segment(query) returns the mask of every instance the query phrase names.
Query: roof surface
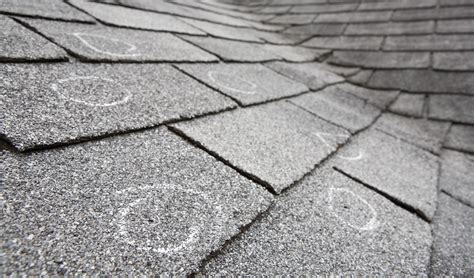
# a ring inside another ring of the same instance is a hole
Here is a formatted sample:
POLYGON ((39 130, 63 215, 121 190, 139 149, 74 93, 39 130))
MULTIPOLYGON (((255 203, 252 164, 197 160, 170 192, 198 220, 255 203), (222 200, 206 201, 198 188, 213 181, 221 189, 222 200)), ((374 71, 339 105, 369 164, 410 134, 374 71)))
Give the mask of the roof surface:
POLYGON ((449 275, 473 277, 474 267, 474 1, 470 0, 88 0, 0 0, 0 25, 1 165, 0 274, 5 275, 216 275, 393 275, 427 276, 449 275))

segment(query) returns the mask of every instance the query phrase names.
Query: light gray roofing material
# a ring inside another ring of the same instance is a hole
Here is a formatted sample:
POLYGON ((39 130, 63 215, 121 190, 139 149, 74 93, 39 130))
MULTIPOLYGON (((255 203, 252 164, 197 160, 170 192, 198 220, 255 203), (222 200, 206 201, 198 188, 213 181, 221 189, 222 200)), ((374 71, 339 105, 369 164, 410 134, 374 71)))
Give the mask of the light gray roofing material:
POLYGON ((161 62, 165 61, 172 62, 177 62, 182 61, 193 62, 200 61, 204 62, 217 61, 217 57, 182 40, 172 34, 107 27, 97 25, 70 23, 59 22, 55 21, 33 20, 21 20, 30 25, 43 34, 81 59, 89 61, 95 61, 112 62, 116 61, 161 62))
POLYGON ((33 275, 105 275, 118 276, 165 275, 173 276, 189 274, 196 271, 201 261, 213 251, 220 248, 226 240, 239 232, 239 228, 250 223, 257 215, 267 209, 272 198, 268 192, 202 151, 193 147, 183 140, 165 129, 157 129, 53 150, 24 154, 2 153, 4 180, 2 187, 2 205, 1 230, 3 260, 2 275, 22 274, 33 275))
POLYGON ((178 68, 216 89, 231 97, 241 104, 244 105, 254 104, 302 93, 309 90, 305 85, 295 81, 275 72, 268 68, 259 64, 187 64, 185 65, 178 65, 178 68))
POLYGON ((22 150, 47 145, 51 145, 122 132, 155 126, 162 123, 228 109, 236 106, 235 102, 189 77, 168 65, 138 64, 123 64, 117 65, 73 63, 69 64, 46 64, 30 65, 20 64, 0 64, 2 83, 8 85, 0 87, 0 92, 4 101, 1 104, 3 111, 10 111, 5 116, 0 132, 18 148, 22 150))
POLYGON ((279 102, 256 107, 241 109, 184 123, 176 123, 173 127, 200 145, 221 157, 232 165, 258 180, 278 193, 301 178, 345 142, 349 136, 348 132, 325 121, 319 119, 307 112, 289 103, 279 102), (335 138, 324 139, 325 134, 333 134, 335 138))
POLYGON ((394 137, 373 129, 370 129, 360 134, 338 153, 339 159, 334 163, 337 168, 348 175, 364 183, 408 209, 415 211, 421 216, 428 220, 432 219, 436 208, 437 188, 438 158, 430 153, 394 137))
POLYGON ((431 242, 430 226, 419 218, 392 203, 383 197, 328 167, 316 171, 307 177, 295 188, 286 192, 275 201, 275 207, 234 241, 223 249, 218 256, 212 258, 203 268, 203 274, 213 276, 229 276, 233 275, 256 276, 300 275, 305 276, 326 275, 397 275, 422 276, 427 274, 431 242))
POLYGON ((6 62, 9 61, 30 61, 67 60, 68 58, 66 52, 43 37, 29 30, 25 27, 11 19, 5 16, 0 15, 0 61, 6 62))

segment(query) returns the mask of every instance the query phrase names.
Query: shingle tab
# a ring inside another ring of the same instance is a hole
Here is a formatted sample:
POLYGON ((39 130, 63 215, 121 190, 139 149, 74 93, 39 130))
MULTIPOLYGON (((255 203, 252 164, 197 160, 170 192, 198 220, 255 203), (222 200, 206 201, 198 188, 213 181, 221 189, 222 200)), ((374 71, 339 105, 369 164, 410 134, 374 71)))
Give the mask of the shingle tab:
POLYGON ((346 4, 328 4, 306 5, 296 5, 291 8, 290 13, 312 13, 316 14, 320 13, 337 12, 350 11, 355 9, 358 5, 357 3, 350 3, 346 4))
POLYGON ((446 70, 451 70, 470 71, 474 70, 474 52, 442 52, 438 53, 433 53, 433 68, 437 69, 446 70))
POLYGON ((433 217, 436 208, 437 190, 437 180, 438 164, 437 157, 428 152, 394 137, 376 130, 368 130, 358 136, 349 144, 338 152, 338 159, 335 163, 336 167, 348 175, 361 181, 414 211, 429 220, 433 217))
POLYGON ((29 20, 21 19, 58 44, 62 46, 82 59, 92 61, 200 61, 218 61, 217 57, 194 46, 178 38, 171 34, 106 27, 94 25, 46 21, 42 20, 29 20))
POLYGON ((429 224, 393 204, 383 197, 328 167, 316 171, 306 178, 295 188, 287 192, 278 200, 265 218, 253 225, 237 239, 223 249, 219 256, 214 257, 203 267, 203 274, 209 276, 354 276, 384 276, 388 275, 403 276, 426 276, 430 253, 431 235, 429 224))
POLYGON ((375 128, 383 131, 413 144, 436 154, 440 152, 442 143, 450 125, 446 122, 437 122, 424 119, 417 119, 411 118, 389 113, 386 113, 381 116, 374 125, 375 128))
POLYGON ((411 0, 392 0, 387 2, 385 1, 375 2, 361 3, 357 10, 386 10, 399 9, 403 9, 422 8, 435 7, 437 3, 437 0, 419 0, 415 1, 411 0))
POLYGON ((426 70, 419 70, 414 69, 410 70, 376 70, 367 84, 372 87, 392 89, 399 89, 411 92, 434 93, 453 93, 474 94, 474 75, 468 72, 446 72, 426 70))
POLYGON ((426 52, 392 52, 370 51, 334 51, 328 62, 348 66, 357 66, 365 68, 428 68, 430 65, 430 53, 426 52))
POLYGON ((374 23, 356 24, 352 24, 348 25, 343 34, 352 35, 391 35, 414 34, 431 34, 434 30, 434 21, 419 21, 415 22, 392 22, 374 23))
POLYGON ((151 275, 184 276, 196 271, 201 261, 213 251, 220 248, 226 240, 238 233, 240 227, 246 225, 260 213, 267 209, 272 197, 260 187, 202 151, 193 147, 177 136, 163 129, 147 131, 48 151, 25 154, 2 153, 2 203, 7 209, 3 211, 1 219, 2 233, 2 274, 7 275, 62 275, 147 276, 151 275))
POLYGON ((342 84, 338 84, 337 86, 347 92, 357 96, 358 97, 365 100, 369 103, 379 108, 384 109, 392 102, 396 99, 399 94, 399 91, 375 90, 357 86, 347 83, 342 84))
POLYGON ((472 109, 474 106, 474 97, 468 96, 437 95, 432 95, 429 99, 429 104, 428 109, 430 118, 442 120, 448 120, 453 121, 459 123, 474 124, 474 109, 472 109))
POLYGON ((298 25, 302 25, 311 23, 314 19, 316 15, 311 15, 291 14, 286 14, 282 15, 279 15, 270 20, 269 22, 277 24, 298 25))
POLYGON ((277 45, 265 44, 263 48, 283 58, 284 60, 292 62, 311 62, 316 60, 325 55, 331 52, 328 50, 319 50, 298 46, 277 45))
POLYGON ((441 6, 457 6, 470 5, 474 5, 474 1, 473 3, 471 0, 440 0, 439 2, 441 6))
POLYGON ((206 37, 186 36, 181 36, 186 40, 218 56, 222 59, 226 61, 252 62, 256 62, 278 60, 282 60, 281 57, 264 49, 261 44, 233 41, 206 37))
POLYGON ((79 140, 85 138, 149 127, 171 120, 175 120, 227 109, 236 106, 234 102, 167 65, 137 64, 107 65, 103 64, 40 64, 36 65, 0 65, 1 79, 7 86, 0 88, 3 101, 1 109, 7 112, 0 132, 17 147, 22 150, 35 147, 79 140))
POLYGON ((369 36, 340 36, 338 37, 334 36, 330 36, 326 37, 322 36, 320 37, 315 37, 303 43, 304 46, 321 48, 338 49, 368 50, 376 50, 380 48, 383 41, 383 37, 369 36))
POLYGON ((444 51, 467 50, 474 50, 474 35, 454 34, 456 35, 435 35, 413 36, 393 36, 387 37, 383 46, 383 50, 411 51, 434 50, 444 51))
POLYGON ((181 20, 213 36, 229 39, 233 39, 238 40, 254 42, 264 42, 253 33, 253 29, 240 28, 218 24, 213 23, 204 21, 186 18, 181 18, 181 20))
MULTIPOLYGON (((251 21, 226 15, 213 12, 206 11, 202 9, 198 9, 194 7, 187 7, 182 5, 178 5, 174 3, 166 1, 146 0, 137 1, 135 0, 120 0, 120 3, 128 7, 135 8, 173 15, 173 18, 177 16, 203 20, 219 23, 224 23, 227 25, 242 27, 250 27, 254 23, 255 25, 259 25, 258 22, 251 21)), ((69 0, 72 1, 84 1, 82 0, 69 0)))
POLYGON ((294 81, 267 68, 267 67, 257 64, 190 64, 177 66, 182 70, 212 87, 231 97, 241 104, 246 105, 258 103, 302 93, 309 90, 305 85, 294 81))
POLYGON ((440 194, 439 201, 439 208, 434 223, 433 232, 434 238, 432 260, 432 274, 438 276, 453 276, 457 277, 468 276, 472 274, 473 270, 472 266, 474 262, 474 241, 472 240, 474 217, 474 212, 472 207, 466 206, 444 194, 440 194))
POLYGON ((397 99, 390 107, 390 111, 400 114, 409 116, 414 117, 422 117, 423 115, 425 104, 426 96, 422 94, 412 94, 402 93, 397 99))
POLYGON ((474 208, 474 189, 473 185, 474 175, 474 156, 455 151, 444 150, 441 157, 442 162, 440 178, 439 184, 441 189, 453 197, 474 208))
POLYGON ((315 90, 320 89, 326 86, 344 81, 344 78, 330 71, 325 65, 318 63, 304 63, 296 64, 292 63, 276 62, 266 64, 268 67, 283 75, 287 76, 289 78, 307 85, 310 89, 315 90))
POLYGON ((331 36, 331 35, 335 36, 340 35, 344 31, 345 25, 346 24, 308 24, 310 25, 293 26, 286 29, 285 28, 285 33, 292 34, 305 34, 323 36, 331 36))
POLYGON ((3 12, 18 15, 25 15, 29 16, 47 18, 70 21, 85 22, 94 22, 94 19, 88 15, 60 0, 33 0, 35 1, 27 0, 2 0, 0 3, 0 11, 3 12))
POLYGON ((280 102, 254 107, 237 110, 184 123, 173 124, 173 127, 201 145, 267 186, 279 193, 297 180, 301 178, 324 159, 349 137, 349 133, 344 130, 319 119, 289 103, 280 102), (320 135, 327 134, 333 134, 337 137, 328 143, 321 140, 320 135))
POLYGON ((336 13, 332 13, 322 14, 318 15, 314 21, 316 23, 342 23, 365 22, 381 22, 388 21, 392 13, 391 11, 378 11, 374 12, 356 12, 336 13))
POLYGON ((405 21, 428 20, 451 19, 470 18, 474 18, 474 7, 451 7, 443 8, 436 9, 424 9, 402 10, 394 11, 391 20, 396 21, 405 21))
POLYGON ((179 20, 174 16, 135 9, 131 9, 116 5, 108 5, 80 0, 70 0, 70 3, 79 8, 86 11, 99 20, 109 25, 133 28, 157 31, 165 31, 186 34, 201 35, 205 35, 205 33, 179 20))
POLYGON ((0 61, 24 61, 47 60, 68 60, 67 55, 65 51, 60 48, 39 35, 29 30, 13 20, 7 17, 0 15, 0 61))
POLYGON ((463 19, 459 20, 441 20, 437 22, 437 26, 436 31, 439 33, 474 33, 474 19, 463 19))
POLYGON ((454 124, 451 128, 448 134, 444 143, 446 147, 458 150, 463 151, 474 153, 474 126, 454 124))
POLYGON ((330 122, 343 127, 353 133, 358 131, 370 125, 381 112, 379 109, 354 96, 335 86, 331 86, 319 92, 307 94, 305 95, 290 99, 289 101, 297 105, 306 109, 316 115, 330 122))

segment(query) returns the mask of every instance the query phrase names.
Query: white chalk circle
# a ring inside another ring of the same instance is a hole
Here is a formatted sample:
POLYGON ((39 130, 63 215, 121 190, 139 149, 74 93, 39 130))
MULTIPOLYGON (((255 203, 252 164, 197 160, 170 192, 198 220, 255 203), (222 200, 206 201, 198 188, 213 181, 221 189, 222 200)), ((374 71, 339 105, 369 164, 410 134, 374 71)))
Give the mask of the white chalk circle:
POLYGON ((367 202, 367 201, 348 189, 342 188, 330 188, 329 191, 328 196, 329 210, 332 211, 333 215, 337 218, 342 222, 351 227, 355 229, 364 231, 373 230, 379 227, 381 223, 377 219, 377 213, 373 206, 367 202), (365 224, 361 226, 353 224, 340 216, 334 209, 334 196, 337 194, 341 195, 345 194, 349 194, 353 198, 354 198, 362 203, 369 209, 370 213, 370 220, 365 223, 365 224))
MULTIPOLYGON (((347 135, 341 134, 335 134, 320 132, 315 132, 315 134, 323 143, 327 147, 332 149, 334 146, 331 145, 327 138, 329 137, 330 139, 335 138, 347 138, 347 135)), ((336 154, 338 158, 354 161, 362 159, 364 155, 361 149, 359 147, 357 154, 348 156, 349 155, 342 155, 338 153, 336 154)))
POLYGON ((84 45, 98 53, 119 57, 129 57, 140 56, 140 53, 132 53, 138 50, 136 46, 132 44, 115 38, 111 38, 104 36, 94 34, 82 33, 73 33, 71 34, 81 41, 84 45), (113 48, 114 50, 113 52, 103 48, 113 48))
POLYGON ((225 89, 235 92, 243 94, 252 95, 256 93, 257 85, 250 81, 244 79, 238 76, 220 72, 210 71, 208 73, 208 77, 212 82, 225 89))
POLYGON ((124 104, 130 101, 132 94, 129 90, 119 83, 112 79, 93 76, 77 76, 58 80, 55 83, 51 84, 51 88, 61 97, 70 101, 93 107, 106 107, 124 104))
MULTIPOLYGON (((115 222, 118 228, 117 233, 120 239, 138 250, 149 251, 165 254, 174 254, 197 243, 206 225, 211 225, 217 221, 224 221, 223 211, 221 207, 209 203, 210 197, 204 193, 178 186, 163 185, 156 186, 130 187, 115 193, 124 200, 124 205, 119 209, 115 222)), ((217 225, 218 230, 222 225, 217 225)))

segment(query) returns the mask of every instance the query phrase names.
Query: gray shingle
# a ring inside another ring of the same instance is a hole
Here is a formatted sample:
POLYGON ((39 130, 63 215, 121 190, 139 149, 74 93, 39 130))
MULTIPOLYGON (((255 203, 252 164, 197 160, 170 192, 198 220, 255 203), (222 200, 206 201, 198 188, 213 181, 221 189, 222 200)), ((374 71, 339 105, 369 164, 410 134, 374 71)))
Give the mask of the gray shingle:
POLYGON ((474 20, 472 19, 462 19, 460 20, 441 20, 437 22, 437 26, 436 31, 439 33, 474 33, 474 20))
POLYGON ((266 15, 258 14, 250 12, 245 12, 239 11, 208 5, 199 1, 178 0, 174 0, 171 4, 179 4, 184 7, 197 8, 196 10, 201 10, 207 12, 213 12, 217 14, 228 15, 232 17, 246 19, 251 20, 262 21, 272 17, 272 15, 266 15))
POLYGON ((306 40, 311 36, 307 34, 299 34, 281 33, 269 32, 254 30, 254 34, 258 37, 262 39, 264 41, 273 44, 294 45, 296 45, 306 40))
POLYGON ((218 155, 239 169, 270 187, 278 193, 302 177, 323 160, 349 137, 349 133, 344 130, 319 119, 289 103, 279 102, 249 108, 237 110, 184 123, 179 123, 172 126, 207 149, 218 155), (337 138, 326 145, 319 137, 321 133, 337 134, 337 138))
POLYGON ((454 124, 451 128, 448 134, 444 143, 446 147, 458 150, 463 151, 474 153, 474 127, 469 125, 464 125, 454 124))
POLYGON ((455 35, 435 35, 413 36, 395 36, 387 37, 383 46, 383 50, 394 50, 401 51, 406 50, 410 51, 435 50, 445 51, 466 50, 474 50, 474 35, 465 35, 457 34, 455 35))
POLYGON ((322 14, 318 15, 314 21, 316 23, 342 23, 365 22, 381 22, 388 21, 392 13, 391 11, 378 11, 374 12, 356 12, 336 13, 332 13, 322 14))
POLYGON ((24 61, 47 60, 68 60, 67 55, 65 51, 60 48, 39 35, 29 30, 13 20, 7 17, 0 15, 0 61, 24 61))
POLYGON ((273 53, 266 50, 262 47, 262 44, 251 43, 212 38, 191 36, 180 36, 184 39, 218 56, 222 59, 226 61, 253 62, 277 60, 282 60, 282 58, 273 53))
POLYGON ((413 34, 431 34, 434 30, 434 21, 420 21, 418 22, 389 22, 377 23, 355 24, 351 24, 345 29, 344 34, 351 35, 390 35, 413 34))
POLYGON ((470 18, 474 18, 474 7, 446 7, 448 8, 430 9, 424 9, 402 10, 394 11, 391 20, 398 21, 408 21, 427 20, 450 19, 470 18))
POLYGON ((217 61, 218 58, 170 34, 145 31, 131 30, 93 25, 47 21, 41 20, 28 20, 22 19, 37 30, 82 59, 96 61, 217 61))
POLYGON ((320 13, 337 12, 350 11, 355 9, 358 5, 357 3, 350 3, 346 4, 328 4, 306 5, 296 5, 291 8, 290 13, 312 13, 316 14, 320 13))
POLYGON ((474 94, 474 75, 468 72, 446 72, 426 70, 379 70, 375 71, 368 83, 368 85, 376 88, 399 89, 411 92, 434 93, 455 93, 474 94))
POLYGON ((474 1, 473 3, 471 0, 440 0, 439 2, 441 6, 455 6, 470 5, 474 5, 474 1))
POLYGON ((33 0, 35 1, 27 0, 2 0, 0 3, 0 11, 3 12, 18 15, 23 15, 55 19, 61 20, 83 22, 94 22, 93 18, 60 0, 33 0))
POLYGON ((353 133, 358 131, 370 125, 381 112, 377 108, 335 86, 331 86, 319 92, 307 94, 305 95, 290 99, 289 101, 332 123, 343 127, 353 133))
POLYGON ((420 8, 435 7, 437 3, 437 0, 419 0, 415 1, 411 0, 392 0, 388 2, 383 1, 377 2, 361 3, 357 10, 380 10, 405 9, 420 8))
POLYGON ((439 184, 441 189, 457 199, 474 208, 474 188, 473 184, 474 178, 474 156, 455 151, 444 150, 441 157, 442 162, 440 178, 439 184))
POLYGON ((473 264, 474 266, 474 242, 472 238, 474 231, 474 216, 473 208, 466 206, 444 194, 440 194, 439 201, 439 208, 434 223, 433 231, 434 237, 432 260, 432 274, 438 276, 453 276, 457 277, 470 276, 474 273, 473 264))
POLYGON ((285 28, 285 33, 294 34, 305 34, 323 36, 329 36, 333 35, 336 36, 342 34, 343 31, 345 27, 345 24, 308 24, 310 25, 294 26, 290 27, 286 29, 285 28))
POLYGON ((178 65, 179 68, 210 86, 233 98, 241 104, 246 105, 272 100, 301 93, 308 90, 306 86, 277 73, 259 64, 191 64, 189 65, 178 65))
POLYGON ((316 63, 303 63, 299 64, 279 62, 272 62, 265 65, 273 70, 294 80, 302 83, 308 86, 310 89, 315 90, 320 89, 328 85, 338 83, 344 81, 344 78, 330 71, 324 64, 316 63))
POLYGON ((389 103, 390 104, 399 95, 399 91, 375 90, 357 86, 347 83, 346 83, 336 85, 341 89, 358 97, 365 100, 369 103, 381 109, 385 109, 389 103))
POLYGON ((419 218, 396 206, 388 200, 328 167, 319 169, 303 180, 301 184, 286 193, 275 202, 275 206, 262 220, 255 223, 240 237, 224 248, 220 255, 212 258, 204 268, 203 275, 216 276, 230 276, 234 275, 253 276, 362 276, 366 275, 383 276, 389 275, 402 276, 427 276, 431 239, 430 226, 419 218))
POLYGON ((425 100, 426 96, 422 94, 410 94, 402 93, 397 99, 390 107, 390 111, 400 114, 415 117, 422 117, 423 115, 425 104, 425 100))
POLYGON ((474 109, 472 109, 474 106, 474 97, 468 96, 439 95, 438 95, 431 95, 429 99, 429 104, 428 109, 430 118, 444 120, 448 120, 460 123, 474 124, 474 109))
POLYGON ((361 71, 360 68, 356 67, 346 67, 325 63, 319 63, 321 64, 316 64, 320 67, 327 70, 337 74, 343 77, 348 77, 352 76, 357 73, 361 71))
POLYGON ((446 70, 451 70, 470 71, 474 70, 474 52, 441 52, 433 54, 433 68, 437 69, 446 70))
POLYGON ((421 215, 427 219, 432 219, 436 208, 438 162, 437 157, 430 153, 394 137, 376 130, 369 130, 358 135, 358 137, 338 152, 336 167, 349 175, 365 183, 421 215))
POLYGON ((166 31, 180 33, 184 34, 205 35, 205 33, 179 20, 174 16, 135 9, 131 9, 116 5, 109 5, 79 0, 70 0, 70 3, 79 8, 86 11, 99 20, 109 25, 133 28, 157 31, 166 31))
MULTIPOLYGON (((194 7, 187 7, 182 5, 178 5, 174 3, 166 1, 144 0, 139 1, 133 0, 120 0, 120 3, 126 6, 146 10, 154 11, 160 13, 171 14, 175 19, 176 16, 187 17, 219 23, 224 23, 227 25, 242 27, 251 27, 253 22, 257 24, 259 23, 246 20, 241 18, 237 18, 230 16, 213 12, 206 11, 202 9, 197 9, 194 7)), ((82 0, 69 0, 74 2, 79 1, 84 1, 82 0)))
POLYGON ((334 51, 328 62, 348 66, 357 66, 365 68, 426 68, 430 66, 430 53, 426 52, 391 52, 369 51, 334 51))
POLYGON ((338 49, 343 49, 366 50, 376 50, 380 48, 382 44, 383 37, 368 36, 341 36, 337 37, 333 36, 326 37, 322 36, 320 37, 315 37, 303 43, 304 46, 321 48, 338 49))
POLYGON ((202 259, 223 245, 225 241, 239 232, 238 228, 248 224, 260 213, 268 208, 271 198, 269 193, 228 167, 163 128, 48 151, 25 154, 2 153, 2 172, 4 176, 2 188, 4 211, 1 218, 3 263, 2 274, 7 275, 65 275, 144 276, 161 274, 167 276, 183 276, 197 270, 202 259))
POLYGON ((374 126, 376 128, 413 144, 434 153, 439 153, 445 136, 449 128, 449 123, 445 122, 437 122, 424 119, 415 119, 394 114, 387 113, 382 115, 377 121, 374 126))
POLYGON ((181 20, 213 36, 229 39, 233 39, 238 40, 256 42, 262 42, 262 40, 252 33, 253 29, 240 28, 218 24, 213 23, 204 21, 191 19, 187 18, 181 18, 181 20))
POLYGON ((311 23, 315 17, 315 15, 310 15, 290 14, 282 14, 284 15, 279 15, 270 20, 269 22, 277 24, 298 25, 302 25, 311 23))
POLYGON ((320 50, 298 46, 276 45, 266 44, 262 46, 265 50, 267 50, 283 58, 287 61, 294 62, 309 62, 314 61, 323 56, 331 52, 328 50, 320 50))
POLYGON ((365 85, 368 81, 373 73, 373 70, 372 70, 365 69, 361 70, 355 74, 348 77, 347 80, 351 82, 352 83, 360 85, 365 85))
MULTIPOLYGON (((262 6, 257 8, 255 12, 262 14, 283 14, 289 11, 291 7, 292 6, 262 6)), ((213 4, 215 4, 214 2, 213 4)))
POLYGON ((191 117, 234 107, 234 102, 167 65, 136 64, 109 65, 105 64, 32 64, 28 65, 1 65, 1 79, 9 86, 0 88, 2 99, 2 111, 7 111, 0 132, 20 150, 46 145, 68 142, 117 132, 121 132, 153 126, 168 121, 191 117))

